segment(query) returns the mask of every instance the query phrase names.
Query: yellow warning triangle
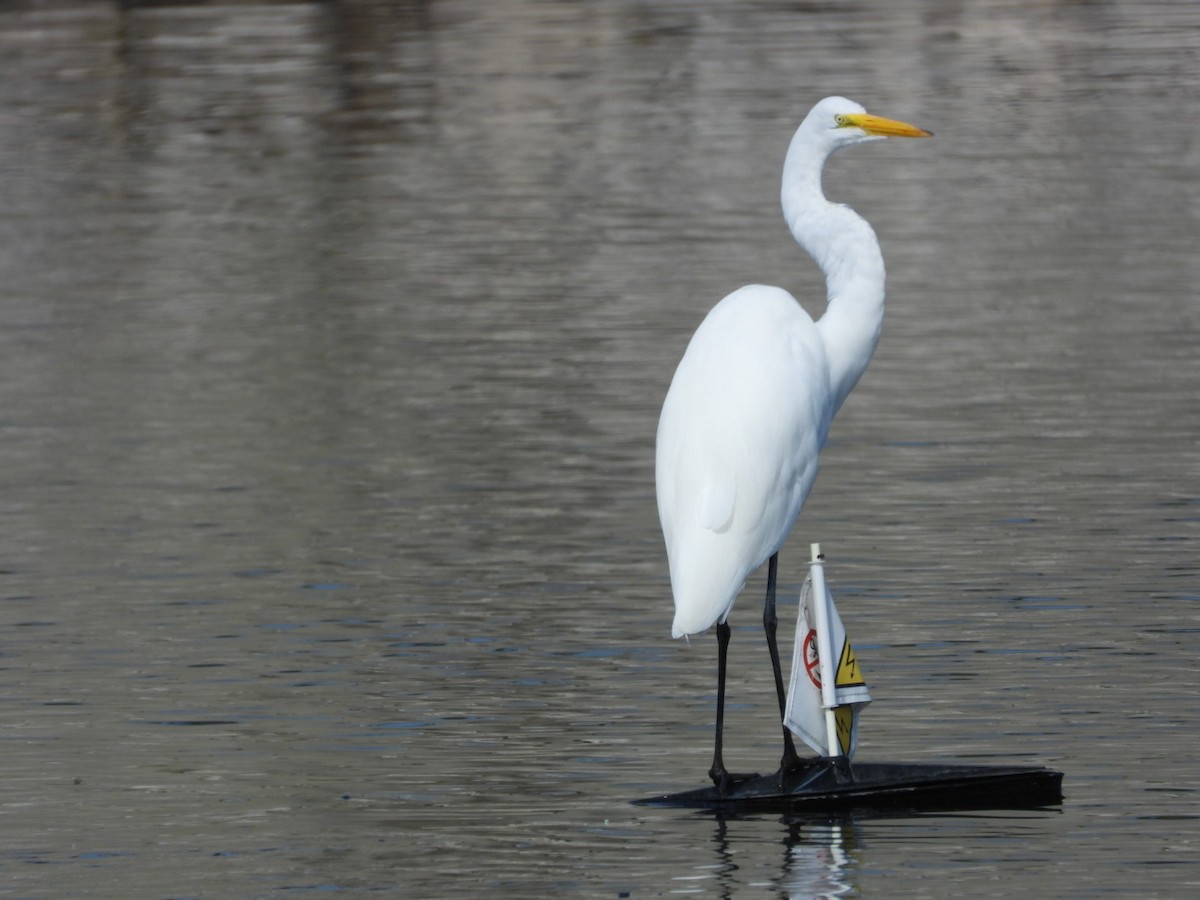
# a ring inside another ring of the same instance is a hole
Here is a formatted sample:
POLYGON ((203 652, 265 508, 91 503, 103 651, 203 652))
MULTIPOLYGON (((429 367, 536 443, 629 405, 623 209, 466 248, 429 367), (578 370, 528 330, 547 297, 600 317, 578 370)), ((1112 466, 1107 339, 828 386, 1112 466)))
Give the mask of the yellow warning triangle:
POLYGON ((844 705, 834 708, 834 713, 837 739, 841 754, 845 756, 849 756, 853 747, 854 713, 852 705, 844 705))
POLYGON ((835 681, 837 687, 865 686, 865 677, 858 665, 855 652, 847 639, 843 644, 842 652, 839 661, 835 681))

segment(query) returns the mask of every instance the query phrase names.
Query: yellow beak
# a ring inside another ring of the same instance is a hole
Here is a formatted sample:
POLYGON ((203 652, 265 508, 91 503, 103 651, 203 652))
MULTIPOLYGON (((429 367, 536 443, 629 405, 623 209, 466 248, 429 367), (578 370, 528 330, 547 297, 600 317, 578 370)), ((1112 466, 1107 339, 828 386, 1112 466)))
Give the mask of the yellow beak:
POLYGON ((933 137, 931 132, 910 124, 869 114, 847 114, 840 117, 839 122, 842 127, 858 127, 869 134, 888 137, 933 137))

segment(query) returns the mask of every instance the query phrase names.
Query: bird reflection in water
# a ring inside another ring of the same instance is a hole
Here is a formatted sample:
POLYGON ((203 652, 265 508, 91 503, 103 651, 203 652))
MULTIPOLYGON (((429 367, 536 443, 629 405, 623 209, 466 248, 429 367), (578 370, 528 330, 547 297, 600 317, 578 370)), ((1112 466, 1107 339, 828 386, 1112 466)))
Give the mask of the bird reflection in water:
POLYGON ((741 842, 762 837, 761 827, 767 824, 759 819, 745 820, 713 812, 715 825, 712 841, 716 861, 707 861, 692 874, 676 879, 682 881, 706 881, 715 879, 719 885, 717 896, 731 899, 750 886, 765 890, 767 895, 792 900, 849 896, 855 891, 853 875, 859 843, 854 821, 852 817, 785 817, 780 821, 783 828, 780 868, 777 875, 747 883, 747 873, 739 862, 744 856, 735 846, 740 840, 735 834, 739 825, 755 827, 754 837, 742 836, 741 842))

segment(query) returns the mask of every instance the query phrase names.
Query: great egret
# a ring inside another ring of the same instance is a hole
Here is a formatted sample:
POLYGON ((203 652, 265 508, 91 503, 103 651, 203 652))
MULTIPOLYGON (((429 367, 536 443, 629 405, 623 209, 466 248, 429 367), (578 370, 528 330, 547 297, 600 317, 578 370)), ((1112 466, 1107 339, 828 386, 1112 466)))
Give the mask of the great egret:
MULTIPOLYGON (((820 178, 828 156, 844 146, 887 137, 927 137, 931 133, 908 124, 867 114, 862 106, 838 96, 818 101, 800 125, 791 142, 784 165, 781 195, 784 217, 796 241, 811 255, 827 277, 827 309, 815 323, 791 294, 777 287, 750 284, 728 295, 713 308, 695 332, 676 371, 663 406, 656 439, 656 490, 675 604, 673 637, 697 634, 716 624, 718 647, 718 687, 712 780, 723 792, 740 777, 727 773, 722 756, 726 662, 730 631, 727 618, 748 576, 769 560, 768 579, 763 618, 781 713, 786 699, 777 645, 775 599, 778 555, 812 487, 831 420, 868 365, 880 335, 884 310, 884 264, 876 236, 867 222, 848 207, 825 199, 820 178)), ((791 735, 784 726, 783 771, 800 765, 791 735)))

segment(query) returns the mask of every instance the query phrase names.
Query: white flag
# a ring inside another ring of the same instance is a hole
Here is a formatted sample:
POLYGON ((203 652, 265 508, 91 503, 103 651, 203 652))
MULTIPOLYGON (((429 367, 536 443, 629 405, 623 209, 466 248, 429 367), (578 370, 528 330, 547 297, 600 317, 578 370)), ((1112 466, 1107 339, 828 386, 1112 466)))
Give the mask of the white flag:
MULTIPOLYGON (((813 588, 813 580, 811 572, 801 591, 793 661, 784 724, 823 757, 830 753, 826 711, 822 699, 821 665, 818 648, 816 603, 818 599, 813 588)), ((836 704, 832 711, 841 755, 851 757, 856 747, 858 718, 861 711, 871 700, 864 677, 827 587, 824 591, 830 625, 836 704)))

